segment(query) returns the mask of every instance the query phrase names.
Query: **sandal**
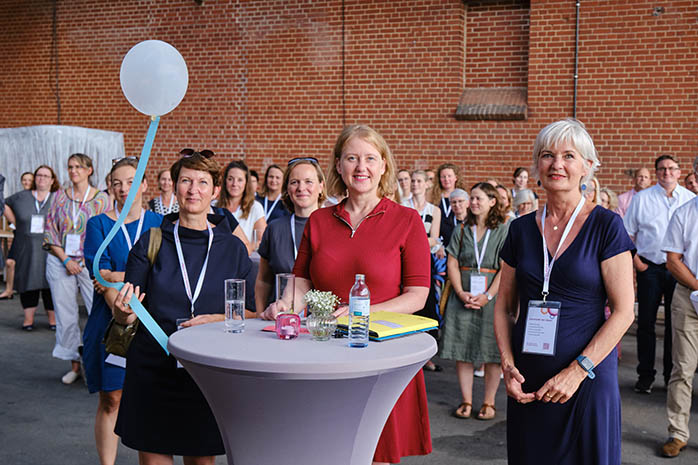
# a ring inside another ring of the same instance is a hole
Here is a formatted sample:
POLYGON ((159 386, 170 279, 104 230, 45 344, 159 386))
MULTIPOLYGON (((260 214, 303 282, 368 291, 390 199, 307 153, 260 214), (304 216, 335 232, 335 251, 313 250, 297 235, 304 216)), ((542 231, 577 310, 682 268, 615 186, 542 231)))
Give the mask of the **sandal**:
POLYGON ((483 403, 479 412, 477 416, 477 419, 485 421, 494 419, 496 415, 496 410, 495 406, 491 404, 483 403), (492 410, 492 414, 488 416, 487 412, 488 408, 492 410))
POLYGON ((463 402, 453 411, 452 415, 457 418, 462 419, 468 419, 471 417, 472 409, 472 404, 467 402, 463 402), (467 408, 467 415, 465 412, 467 408))

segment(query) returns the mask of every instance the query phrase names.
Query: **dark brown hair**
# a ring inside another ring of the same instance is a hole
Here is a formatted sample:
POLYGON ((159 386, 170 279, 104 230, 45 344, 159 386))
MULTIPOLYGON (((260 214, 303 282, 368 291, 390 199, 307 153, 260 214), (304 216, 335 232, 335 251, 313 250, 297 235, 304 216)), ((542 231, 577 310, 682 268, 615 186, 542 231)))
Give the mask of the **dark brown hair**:
POLYGON ((230 170, 236 168, 244 172, 245 174, 245 189, 241 201, 240 207, 242 211, 241 217, 245 219, 248 217, 255 200, 250 181, 250 171, 246 164, 241 160, 237 160, 229 163, 225 168, 222 174, 222 178, 223 186, 220 190, 217 207, 227 208, 232 198, 228 192, 227 187, 227 176, 230 170))
MULTIPOLYGON (((262 188, 261 194, 263 197, 267 195, 269 191, 268 190, 267 182, 269 174, 272 168, 273 169, 277 169, 281 171, 282 173, 282 179, 286 178, 285 177, 285 172, 279 165, 275 164, 272 164, 267 167, 264 177, 264 182, 262 188)), ((248 177, 247 176, 249 182, 249 175, 248 177)), ((257 178, 259 181, 258 177, 257 178)))
POLYGON ((203 156, 198 152, 194 152, 191 156, 186 156, 181 158, 170 167, 170 172, 173 183, 176 185, 181 169, 184 168, 200 171, 208 172, 211 176, 214 187, 220 185, 220 166, 211 158, 207 158, 203 156))
MULTIPOLYGON (((489 229, 494 229, 507 221, 500 202, 500 197, 495 187, 486 182, 479 182, 472 186, 471 191, 470 189, 472 199, 472 191, 477 188, 484 192, 490 199, 495 199, 495 205, 489 210, 488 215, 485 221, 485 226, 489 229)), ((469 207, 467 215, 466 222, 469 226, 475 225, 477 221, 469 207)))
POLYGON ((44 168, 50 170, 52 177, 52 183, 50 187, 50 192, 56 192, 60 188, 60 184, 54 171, 50 166, 45 165, 41 165, 37 167, 33 174, 34 178, 31 188, 33 190, 37 190, 36 181, 36 175, 40 169, 44 168))

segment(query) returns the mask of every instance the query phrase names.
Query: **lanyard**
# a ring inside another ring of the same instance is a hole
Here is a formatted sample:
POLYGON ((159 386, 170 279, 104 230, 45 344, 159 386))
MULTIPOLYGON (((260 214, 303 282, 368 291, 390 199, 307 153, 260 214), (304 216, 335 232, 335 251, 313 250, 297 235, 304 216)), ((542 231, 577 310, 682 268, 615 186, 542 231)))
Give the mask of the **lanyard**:
POLYGON ((478 272, 480 275, 481 264, 484 258, 490 235, 491 231, 490 228, 486 230, 485 238, 484 240, 482 253, 478 252, 477 229, 477 225, 473 225, 472 229, 475 254, 476 261, 478 272))
POLYGON ((80 212, 84 203, 87 199, 90 189, 89 185, 85 193, 84 197, 78 209, 76 215, 75 208, 75 194, 74 187, 72 187, 71 215, 71 217, 73 228, 76 228, 80 212))
POLYGON ((545 221, 547 209, 547 203, 544 205, 541 219, 541 225, 543 245, 544 265, 544 278, 542 295, 544 303, 549 291, 549 283, 553 267, 561 247, 568 235, 573 225, 576 218, 580 212, 585 202, 584 196, 583 195, 568 222, 552 259, 549 263, 547 246, 544 231, 545 233, 545 221))
POLYGON ((268 199, 265 195, 264 202, 264 210, 265 218, 269 219, 268 218, 271 213, 275 207, 281 197, 280 193, 276 199, 273 203, 271 207, 272 208, 268 208, 268 199))
POLYGON ((408 200, 410 200, 411 207, 416 210, 417 210, 421 217, 423 223, 426 223, 426 216, 427 216, 426 212, 427 208, 426 203, 422 212, 419 212, 416 207, 413 200, 413 197, 412 197, 408 200))
POLYGON ((213 232, 209 223, 207 221, 208 236, 209 234, 208 243, 207 254, 200 273, 193 296, 192 295, 190 283, 185 263, 178 232, 179 224, 179 219, 175 222, 174 229, 174 237, 177 254, 181 272, 187 296, 190 301, 191 305, 190 309, 192 318, 194 317, 194 304, 200 294, 207 268, 208 261, 213 240, 213 232))
POLYGON ((40 214, 43 208, 50 197, 51 193, 49 192, 44 200, 40 205, 35 191, 31 191, 35 201, 35 206, 37 214, 40 214))
POLYGON ((450 202, 448 203, 450 204, 446 205, 446 198, 442 197, 441 201, 446 217, 450 216, 451 210, 450 202))
MULTIPOLYGON (((134 240, 134 243, 137 242, 141 234, 144 220, 145 210, 141 207, 141 213, 134 240)), ((126 228, 125 224, 121 224, 121 230, 123 234, 127 244, 129 252, 132 248, 132 243, 130 237, 126 228)), ((114 210, 117 218, 119 217, 120 213, 117 206, 115 201, 114 210)))
POLYGON ((175 197, 174 193, 171 193, 171 198, 169 204, 169 205, 166 210, 164 204, 163 199, 161 194, 160 196, 160 202, 165 214, 173 213, 172 212, 172 208, 174 203, 175 197))
POLYGON ((291 228, 292 241, 294 250, 294 261, 297 257, 297 252, 298 254, 296 242, 295 220, 295 214, 293 214, 292 213, 290 222, 291 228))

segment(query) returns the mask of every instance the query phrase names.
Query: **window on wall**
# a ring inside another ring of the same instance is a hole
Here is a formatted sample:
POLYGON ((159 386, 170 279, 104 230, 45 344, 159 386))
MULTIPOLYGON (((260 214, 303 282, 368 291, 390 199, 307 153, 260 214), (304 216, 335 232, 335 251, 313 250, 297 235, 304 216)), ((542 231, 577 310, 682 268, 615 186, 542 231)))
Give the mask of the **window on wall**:
POLYGON ((530 2, 519 0, 491 0, 475 1, 463 0, 465 4, 464 27, 464 79, 465 87, 461 95, 455 116, 462 120, 520 120, 527 118, 527 95, 529 32, 530 2))

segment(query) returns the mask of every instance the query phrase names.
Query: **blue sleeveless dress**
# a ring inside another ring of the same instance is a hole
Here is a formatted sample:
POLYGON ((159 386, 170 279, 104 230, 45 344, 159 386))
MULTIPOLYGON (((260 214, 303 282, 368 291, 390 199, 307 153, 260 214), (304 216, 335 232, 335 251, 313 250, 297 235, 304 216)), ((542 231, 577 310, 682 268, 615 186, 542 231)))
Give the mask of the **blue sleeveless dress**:
MULTIPOLYGON (((515 269, 516 284, 520 300, 520 312, 512 333, 512 346, 516 366, 525 379, 523 392, 535 392, 548 380, 574 361, 605 322, 604 311, 607 296, 601 272, 601 262, 626 251, 634 252, 634 246, 617 214, 598 206, 591 212, 571 244, 556 260, 551 276, 549 300, 561 301, 562 305, 559 318, 556 354, 551 356, 522 353, 523 340, 529 300, 540 300, 543 282, 543 250, 541 234, 535 220, 535 213, 528 214, 512 222, 499 257, 515 269)), ((595 369, 596 379, 585 378, 575 395, 564 404, 536 402, 521 405, 509 397, 507 408, 507 444, 509 464, 558 464, 621 465, 621 406, 617 375, 617 352, 615 348, 595 369)))

